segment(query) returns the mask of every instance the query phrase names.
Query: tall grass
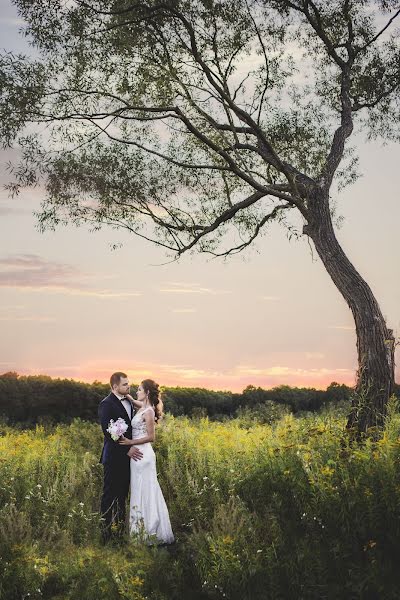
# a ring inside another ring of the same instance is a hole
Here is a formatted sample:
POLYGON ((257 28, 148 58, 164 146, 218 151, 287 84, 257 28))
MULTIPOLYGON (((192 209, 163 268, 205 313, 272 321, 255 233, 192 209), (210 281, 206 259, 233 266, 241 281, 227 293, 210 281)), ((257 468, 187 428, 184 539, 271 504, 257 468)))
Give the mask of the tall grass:
POLYGON ((261 426, 247 415, 224 423, 168 417, 158 430, 156 449, 159 479, 168 505, 177 542, 173 549, 145 547, 128 538, 118 547, 99 546, 99 500, 103 475, 98 460, 102 438, 98 425, 78 420, 67 426, 21 432, 3 426, 0 434, 0 596, 6 600, 27 598, 182 599, 278 599, 399 598, 400 577, 396 557, 400 552, 400 417, 392 406, 381 440, 365 439, 362 444, 350 444, 344 433, 345 420, 338 412, 297 418, 287 414, 274 424, 261 426))

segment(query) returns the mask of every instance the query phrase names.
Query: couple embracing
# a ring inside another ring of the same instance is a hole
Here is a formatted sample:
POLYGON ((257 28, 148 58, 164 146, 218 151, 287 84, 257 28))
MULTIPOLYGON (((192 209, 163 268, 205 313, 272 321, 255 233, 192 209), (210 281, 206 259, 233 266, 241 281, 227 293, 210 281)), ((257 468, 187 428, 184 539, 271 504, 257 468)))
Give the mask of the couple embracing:
POLYGON ((152 444, 155 438, 155 424, 162 418, 162 404, 158 384, 150 379, 143 380, 137 390, 136 399, 129 394, 130 386, 127 375, 122 372, 115 372, 110 379, 111 393, 99 404, 99 417, 104 436, 104 443, 100 461, 103 465, 104 471, 103 491, 101 500, 102 528, 102 539, 105 544, 115 535, 119 537, 123 534, 125 523, 125 504, 130 491, 129 516, 129 531, 131 535, 138 534, 146 539, 148 543, 171 544, 174 540, 167 507, 157 479, 156 460, 152 444))

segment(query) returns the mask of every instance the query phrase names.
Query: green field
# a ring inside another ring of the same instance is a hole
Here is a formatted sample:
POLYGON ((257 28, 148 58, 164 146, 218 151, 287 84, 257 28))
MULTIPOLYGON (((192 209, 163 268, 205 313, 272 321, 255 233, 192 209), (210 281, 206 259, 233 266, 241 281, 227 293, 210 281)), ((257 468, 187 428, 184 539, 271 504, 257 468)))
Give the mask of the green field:
POLYGON ((229 599, 394 599, 399 597, 400 575, 396 557, 400 552, 400 417, 392 406, 384 435, 379 441, 367 440, 361 445, 350 445, 343 433, 345 417, 333 412, 295 418, 291 414, 271 425, 260 425, 248 417, 222 422, 168 416, 158 430, 156 446, 159 480, 166 498, 177 543, 173 548, 150 548, 137 541, 126 539, 118 546, 102 547, 99 540, 99 502, 103 471, 98 459, 103 437, 98 425, 76 419, 72 424, 23 431, 6 426, 0 427, 0 596, 2 600, 43 599, 103 599, 152 600, 224 598, 229 599))

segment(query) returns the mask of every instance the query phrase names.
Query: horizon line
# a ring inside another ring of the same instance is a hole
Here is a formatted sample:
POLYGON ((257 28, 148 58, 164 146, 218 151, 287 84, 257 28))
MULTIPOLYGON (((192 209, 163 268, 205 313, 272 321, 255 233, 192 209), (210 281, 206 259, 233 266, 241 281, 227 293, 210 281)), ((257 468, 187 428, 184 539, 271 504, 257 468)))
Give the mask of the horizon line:
MULTIPOLYGON (((239 392, 236 390, 224 388, 225 389, 217 389, 209 387, 204 387, 204 385, 188 385, 176 384, 178 385, 164 384, 160 383, 160 387, 169 388, 203 389, 209 391, 216 392, 243 393, 243 391, 249 387, 254 387, 255 389, 272 390, 280 387, 284 387, 322 391, 326 391, 330 385, 335 384, 339 386, 344 385, 349 388, 354 388, 354 385, 350 385, 342 381, 333 380, 324 387, 320 387, 311 384, 307 385, 297 384, 280 383, 270 386, 265 386, 249 383, 239 392)), ((49 380, 72 381, 87 385, 91 385, 100 384, 109 386, 109 381, 102 381, 97 379, 91 380, 77 379, 73 377, 68 377, 64 375, 58 376, 53 376, 46 373, 21 373, 11 370, 0 373, 0 379, 7 375, 15 374, 17 379, 21 377, 43 377, 51 379, 49 380)), ((131 385, 134 386, 139 382, 132 382, 131 385)), ((395 385, 400 385, 400 382, 395 382, 395 385)))

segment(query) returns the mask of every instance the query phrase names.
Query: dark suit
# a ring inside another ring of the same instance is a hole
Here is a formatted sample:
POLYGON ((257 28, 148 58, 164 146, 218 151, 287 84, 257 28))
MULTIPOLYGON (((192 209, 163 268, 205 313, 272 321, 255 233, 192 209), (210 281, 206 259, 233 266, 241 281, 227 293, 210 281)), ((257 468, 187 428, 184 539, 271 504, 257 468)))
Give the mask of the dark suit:
POLYGON ((104 443, 100 459, 104 469, 104 481, 101 502, 101 513, 104 520, 102 530, 103 542, 111 538, 111 525, 116 524, 117 533, 121 534, 124 528, 125 516, 125 505, 129 490, 130 478, 130 458, 127 454, 131 447, 120 445, 112 439, 107 429, 112 418, 115 422, 120 416, 127 423, 128 428, 124 436, 131 439, 132 435, 131 419, 134 412, 132 407, 130 416, 121 401, 112 392, 100 402, 98 413, 104 436, 104 443))

